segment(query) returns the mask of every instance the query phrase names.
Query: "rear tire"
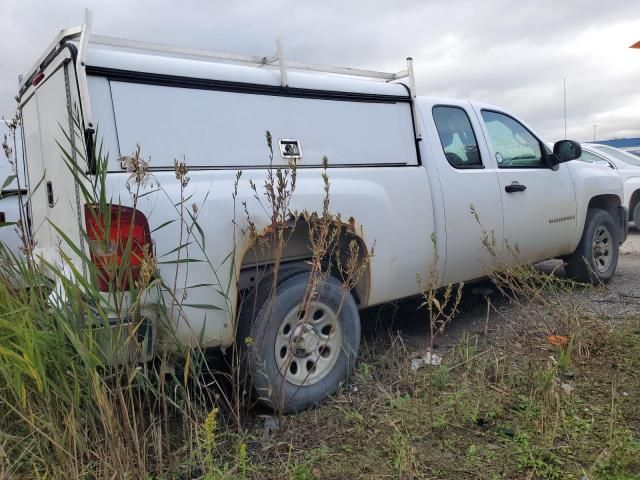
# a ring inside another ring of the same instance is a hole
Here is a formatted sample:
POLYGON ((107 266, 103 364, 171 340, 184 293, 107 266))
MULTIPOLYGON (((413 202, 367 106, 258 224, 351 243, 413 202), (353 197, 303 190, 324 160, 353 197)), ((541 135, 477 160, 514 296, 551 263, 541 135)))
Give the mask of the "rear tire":
POLYGON ((319 280, 314 297, 307 304, 304 318, 299 318, 310 278, 309 272, 297 272, 278 281, 275 294, 272 293, 272 276, 266 278, 257 286, 255 308, 244 308, 240 311, 238 330, 239 340, 246 350, 246 373, 250 376, 254 393, 260 402, 276 410, 286 413, 297 412, 324 401, 334 394, 347 377, 355 364, 360 342, 360 319, 357 306, 353 297, 336 278, 330 276, 319 280), (250 341, 245 344, 245 337, 250 337, 250 341))
POLYGON ((619 251, 619 228, 611 214, 607 210, 589 208, 582 237, 576 250, 567 260, 565 271, 568 277, 584 283, 589 283, 593 284, 606 283, 612 278, 617 266, 619 251))

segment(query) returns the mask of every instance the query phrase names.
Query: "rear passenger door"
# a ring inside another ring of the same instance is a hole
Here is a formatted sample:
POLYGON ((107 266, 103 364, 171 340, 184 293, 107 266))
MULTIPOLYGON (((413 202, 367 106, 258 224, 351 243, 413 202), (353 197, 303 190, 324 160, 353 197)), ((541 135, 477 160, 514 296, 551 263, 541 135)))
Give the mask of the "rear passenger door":
POLYGON ((447 283, 465 281, 485 276, 497 264, 496 254, 489 251, 485 244, 487 239, 499 249, 502 243, 503 228, 501 198, 496 170, 482 137, 481 127, 469 103, 453 101, 438 104, 424 99, 420 105, 425 126, 425 133, 431 155, 425 155, 423 161, 430 174, 438 174, 442 198, 441 206, 444 216, 444 229, 446 233, 446 255, 443 282, 447 283), (483 229, 488 238, 483 238, 483 229))
POLYGON ((575 193, 572 179, 567 164, 561 164, 554 168, 550 167, 546 159, 545 146, 531 130, 513 116, 490 107, 476 106, 476 113, 482 121, 483 130, 497 167, 504 217, 505 260, 511 263, 530 263, 569 253, 575 240, 575 233, 577 226, 575 193))

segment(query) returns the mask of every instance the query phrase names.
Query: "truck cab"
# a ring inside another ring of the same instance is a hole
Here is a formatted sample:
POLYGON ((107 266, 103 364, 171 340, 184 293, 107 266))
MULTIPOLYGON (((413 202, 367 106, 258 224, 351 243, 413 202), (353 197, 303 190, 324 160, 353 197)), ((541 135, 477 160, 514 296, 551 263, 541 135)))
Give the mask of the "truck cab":
MULTIPOLYGON (((442 241, 446 248, 445 283, 462 281, 486 274, 486 269, 499 263, 532 263, 572 253, 578 245, 585 224, 588 205, 611 201, 617 205, 621 187, 613 172, 590 170, 588 175, 597 175, 598 192, 584 181, 584 173, 572 163, 556 162, 551 151, 530 126, 510 112, 493 105, 463 100, 419 97, 417 101, 424 127, 425 140, 422 144, 424 164, 430 174, 441 185, 444 228, 442 241), (489 234, 498 251, 490 251, 479 233, 479 225, 489 234), (475 261, 469 266, 468 254, 472 250, 475 261)), ((620 240, 625 237, 621 210, 617 206, 611 211, 620 229, 620 240)))

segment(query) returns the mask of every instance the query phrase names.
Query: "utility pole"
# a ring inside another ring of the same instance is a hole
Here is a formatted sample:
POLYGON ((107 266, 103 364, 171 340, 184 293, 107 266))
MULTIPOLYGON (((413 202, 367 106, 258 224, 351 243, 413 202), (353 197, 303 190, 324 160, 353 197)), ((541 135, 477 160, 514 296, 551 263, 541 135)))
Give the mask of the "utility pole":
POLYGON ((567 139, 567 112, 566 91, 566 78, 563 78, 563 90, 564 118, 564 139, 567 139))
POLYGON ((593 141, 595 144, 596 140, 596 132, 597 126, 595 123, 593 126, 593 141))

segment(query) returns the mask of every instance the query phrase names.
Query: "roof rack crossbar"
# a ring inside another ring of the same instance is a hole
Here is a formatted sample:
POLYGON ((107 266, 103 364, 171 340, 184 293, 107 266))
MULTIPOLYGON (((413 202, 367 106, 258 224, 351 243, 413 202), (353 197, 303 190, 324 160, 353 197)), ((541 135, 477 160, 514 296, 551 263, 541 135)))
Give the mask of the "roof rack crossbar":
POLYGON ((277 48, 275 54, 267 56, 259 56, 235 54, 214 51, 173 46, 162 44, 125 39, 99 35, 91 35, 89 43, 125 49, 138 50, 181 57, 193 58, 206 61, 228 62, 256 66, 278 65, 286 68, 336 74, 378 79, 388 81, 392 81, 409 76, 409 71, 406 69, 399 72, 393 73, 347 67, 329 66, 290 61, 284 61, 282 43, 279 38, 276 43, 277 48))

